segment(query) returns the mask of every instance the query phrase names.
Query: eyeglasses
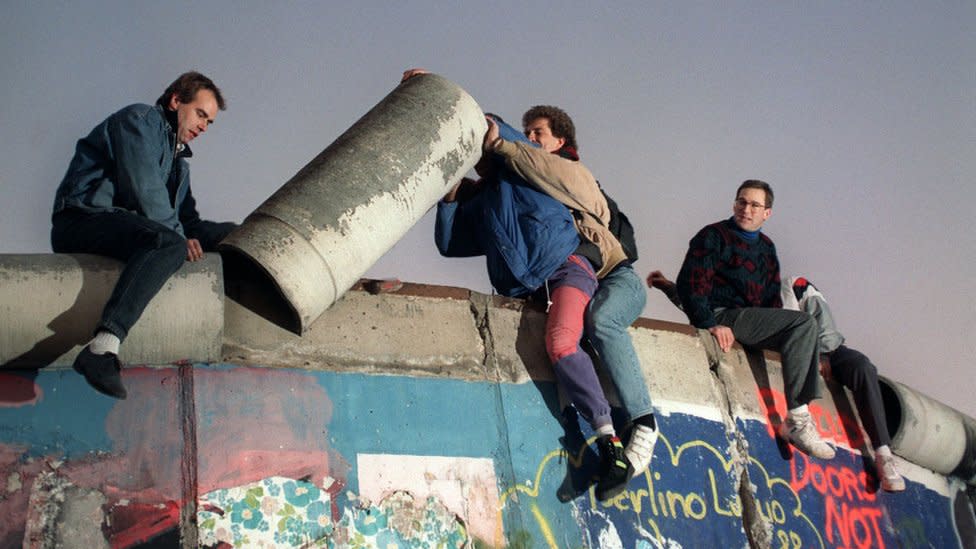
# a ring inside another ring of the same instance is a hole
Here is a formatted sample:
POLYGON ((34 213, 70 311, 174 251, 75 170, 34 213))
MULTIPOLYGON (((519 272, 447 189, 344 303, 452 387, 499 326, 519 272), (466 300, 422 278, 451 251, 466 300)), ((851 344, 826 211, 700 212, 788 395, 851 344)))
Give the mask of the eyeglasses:
POLYGON ((764 204, 756 202, 750 202, 744 199, 738 198, 734 202, 735 207, 744 209, 747 207, 754 211, 767 209, 768 207, 764 204))

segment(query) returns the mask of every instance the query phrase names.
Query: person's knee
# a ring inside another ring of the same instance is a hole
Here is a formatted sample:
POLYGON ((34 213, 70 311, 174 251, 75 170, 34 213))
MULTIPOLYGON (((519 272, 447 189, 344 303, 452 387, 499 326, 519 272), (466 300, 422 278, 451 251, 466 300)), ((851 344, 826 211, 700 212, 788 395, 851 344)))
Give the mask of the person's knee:
POLYGON ((626 327, 619 317, 603 307, 591 308, 586 317, 586 323, 587 333, 594 337, 600 338, 620 332, 626 327))
POLYGON ((819 340, 819 327, 815 319, 810 315, 806 313, 803 313, 797 324, 796 329, 797 331, 807 338, 811 338, 814 340, 819 340))
POLYGON ((187 252, 187 247, 186 240, 176 232, 172 231, 159 231, 154 233, 147 243, 153 251, 159 263, 174 272, 179 269, 186 260, 187 252))
POLYGON ((556 327, 547 334, 546 343, 546 348, 548 356, 553 363, 580 350, 579 343, 580 336, 579 332, 568 327, 556 327))

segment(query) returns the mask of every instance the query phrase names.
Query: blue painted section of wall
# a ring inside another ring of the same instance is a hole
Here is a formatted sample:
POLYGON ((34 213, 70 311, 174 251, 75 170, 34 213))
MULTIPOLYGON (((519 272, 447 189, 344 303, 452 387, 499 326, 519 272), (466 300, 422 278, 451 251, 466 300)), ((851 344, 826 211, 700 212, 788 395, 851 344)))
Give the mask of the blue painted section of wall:
MULTIPOLYGON (((729 440, 722 423, 678 412, 659 419, 663 429, 650 472, 631 481, 627 491, 610 503, 598 503, 585 488, 597 467, 596 455, 583 441, 593 436, 583 422, 561 424, 552 383, 512 385, 428 378, 198 365, 195 370, 200 451, 234 462, 231 449, 207 447, 230 421, 235 426, 240 447, 253 446, 274 453, 265 442, 273 431, 290 430, 297 442, 287 451, 328 449, 338 460, 330 466, 345 488, 335 496, 339 509, 356 505, 346 495, 359 493, 356 455, 363 453, 492 458, 494 464, 505 532, 509 540, 530 540, 533 546, 594 547, 619 539, 623 547, 647 547, 670 540, 684 547, 747 546, 742 526, 737 477, 733 473, 729 440)), ((843 450, 830 462, 785 457, 764 423, 740 420, 737 426, 747 441, 751 458, 748 468, 762 514, 772 521, 775 547, 909 547, 922 543, 935 547, 958 547, 951 500, 912 481, 905 493, 894 495, 873 491, 859 456, 843 450)), ((117 402, 94 393, 79 376, 69 371, 41 371, 36 380, 41 396, 35 404, 0 409, 0 445, 8 455, 27 447, 21 458, 44 456, 97 461, 96 452, 134 452, 111 418, 126 417, 112 408, 135 405, 131 401, 117 402)), ((167 416, 173 408, 175 370, 142 370, 132 396, 143 402, 140 416, 152 430, 152 400, 157 397, 168 429, 177 429, 167 416)), ((104 485, 116 485, 114 476, 146 478, 146 472, 107 469, 104 485)), ((273 458, 258 472, 266 477, 282 474, 273 458)), ((24 516, 9 500, 0 504, 5 516, 24 516)), ((124 459, 113 466, 126 467, 124 459)))
POLYGON ((685 547, 726 547, 749 546, 742 528, 736 493, 738 484, 727 449, 729 445, 722 423, 682 414, 672 414, 658 419, 662 435, 656 447, 651 471, 631 481, 626 492, 609 503, 600 503, 590 498, 580 505, 591 546, 599 547, 598 540, 611 529, 626 547, 639 547, 638 541, 673 540, 685 547))
MULTIPOLYGON (((948 498, 911 481, 906 492, 898 494, 878 493, 864 477, 860 456, 841 449, 836 459, 826 462, 800 457, 792 461, 785 459, 775 440, 770 437, 764 424, 752 420, 738 424, 748 440, 751 459, 748 469, 762 516, 773 523, 772 540, 774 547, 957 547, 948 498)), ((594 543, 611 522, 624 547, 636 547, 652 533, 687 547, 740 546, 746 542, 741 526, 741 507, 735 488, 735 479, 723 473, 729 465, 729 454, 715 453, 729 445, 720 424, 688 415, 674 414, 661 419, 665 439, 657 446, 650 476, 632 481, 627 492, 609 505, 582 506, 588 537, 594 543)))
POLYGON ((94 392, 73 370, 51 370, 38 373, 32 371, 15 373, 35 383, 34 392, 39 401, 36 405, 23 405, 16 407, 0 407, 0 443, 13 444, 26 446, 26 456, 31 457, 47 455, 55 455, 71 458, 80 457, 92 451, 105 450, 110 447, 110 440, 104 428, 106 416, 117 403, 114 399, 94 392))

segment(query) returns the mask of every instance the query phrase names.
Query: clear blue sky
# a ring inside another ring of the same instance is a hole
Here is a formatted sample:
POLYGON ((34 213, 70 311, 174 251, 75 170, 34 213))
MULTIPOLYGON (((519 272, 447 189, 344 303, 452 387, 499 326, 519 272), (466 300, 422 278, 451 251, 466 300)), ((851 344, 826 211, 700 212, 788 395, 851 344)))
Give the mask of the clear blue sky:
MULTIPOLYGON (((641 255, 638 270, 676 274, 691 236, 702 226, 730 215, 734 188, 745 178, 760 178, 772 183, 778 198, 764 230, 777 242, 784 274, 804 274, 825 291, 849 344, 871 356, 882 372, 975 417, 976 299, 972 282, 976 264, 976 241, 970 228, 976 194, 976 2, 768 2, 464 3, 464 8, 440 2, 120 2, 70 3, 9 1, 0 20, 0 213, 0 252, 47 252, 52 197, 78 139, 112 111, 134 102, 152 102, 177 74, 193 67, 209 75, 222 87, 230 105, 210 131, 194 143, 193 182, 200 209, 210 219, 241 220, 395 86, 403 69, 420 65, 456 81, 488 109, 516 122, 526 107, 543 102, 563 106, 576 121, 583 160, 636 222, 641 255)), ((482 261, 440 259, 432 243, 432 218, 429 214, 366 275, 489 290, 482 261)), ((654 291, 644 316, 684 322, 685 317, 654 291)))

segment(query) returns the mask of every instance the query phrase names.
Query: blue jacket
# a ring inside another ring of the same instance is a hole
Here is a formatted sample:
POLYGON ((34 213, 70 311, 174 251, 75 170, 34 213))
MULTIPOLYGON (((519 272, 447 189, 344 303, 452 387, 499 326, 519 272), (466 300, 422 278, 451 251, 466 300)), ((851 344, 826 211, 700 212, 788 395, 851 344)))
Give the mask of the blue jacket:
POLYGON ((133 104, 111 115, 77 143, 76 150, 65 175, 58 188, 53 209, 55 214, 67 207, 100 212, 116 210, 127 210, 155 221, 185 236, 185 225, 192 225, 200 221, 190 189, 188 164, 185 159, 193 154, 186 146, 179 154, 176 149, 176 136, 161 105, 133 104))
MULTIPOLYGON (((497 292, 508 297, 522 297, 539 288, 574 251, 580 243, 571 213, 565 206, 547 195, 532 188, 523 180, 504 167, 500 159, 498 176, 482 181, 476 194, 466 199, 447 203, 439 201, 435 229, 435 242, 441 254, 448 257, 468 257, 485 255, 489 279, 497 292)), ((526 140, 522 134, 503 123, 499 123, 502 137, 508 140, 526 140)))

